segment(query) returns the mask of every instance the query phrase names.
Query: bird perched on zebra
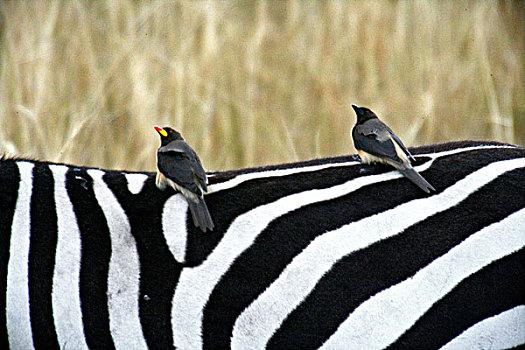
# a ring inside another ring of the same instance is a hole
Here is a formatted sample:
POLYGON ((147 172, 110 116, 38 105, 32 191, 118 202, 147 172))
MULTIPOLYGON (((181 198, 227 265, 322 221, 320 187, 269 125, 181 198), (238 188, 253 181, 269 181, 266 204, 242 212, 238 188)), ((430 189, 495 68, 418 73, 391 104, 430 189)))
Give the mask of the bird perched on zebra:
POLYGON ((392 166, 402 173, 402 174, 425 192, 435 191, 435 188, 429 183, 412 167, 411 162, 414 158, 396 134, 385 124, 368 108, 352 105, 357 117, 357 121, 352 130, 352 136, 355 147, 361 159, 362 163, 368 164, 375 163, 384 163, 392 166))
POLYGON ((156 185, 160 190, 164 190, 168 186, 180 192, 186 199, 188 203, 192 217, 194 225, 200 228, 205 233, 208 229, 213 231, 214 225, 203 196, 207 191, 207 179, 205 171, 197 154, 186 142, 179 132, 169 127, 164 127, 154 126, 154 128, 159 134, 161 138, 161 144, 157 151, 157 168, 156 185))

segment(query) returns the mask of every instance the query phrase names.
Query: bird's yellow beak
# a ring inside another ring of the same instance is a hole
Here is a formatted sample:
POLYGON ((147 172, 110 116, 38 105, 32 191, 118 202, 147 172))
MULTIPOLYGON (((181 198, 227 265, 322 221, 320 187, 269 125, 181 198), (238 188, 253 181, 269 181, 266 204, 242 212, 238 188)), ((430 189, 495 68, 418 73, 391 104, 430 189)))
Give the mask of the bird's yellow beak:
POLYGON ((155 125, 154 128, 161 136, 166 137, 168 136, 168 134, 164 129, 160 127, 155 125))

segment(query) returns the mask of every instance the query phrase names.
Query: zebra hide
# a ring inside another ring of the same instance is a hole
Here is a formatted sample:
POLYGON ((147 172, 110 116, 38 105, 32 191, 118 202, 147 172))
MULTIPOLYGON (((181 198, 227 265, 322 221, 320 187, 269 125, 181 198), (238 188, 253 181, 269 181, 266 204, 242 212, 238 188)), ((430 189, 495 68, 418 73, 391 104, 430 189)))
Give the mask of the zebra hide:
POLYGON ((15 349, 344 349, 505 349, 525 344, 525 148, 497 143, 468 141, 412 148, 416 158, 415 167, 438 191, 427 195, 391 167, 361 165, 354 155, 272 166, 209 173, 210 192, 205 198, 217 229, 206 234, 193 226, 186 201, 177 192, 157 190, 153 173, 104 170, 5 157, 0 162, 0 291, 7 291, 0 296, 0 347, 15 349))

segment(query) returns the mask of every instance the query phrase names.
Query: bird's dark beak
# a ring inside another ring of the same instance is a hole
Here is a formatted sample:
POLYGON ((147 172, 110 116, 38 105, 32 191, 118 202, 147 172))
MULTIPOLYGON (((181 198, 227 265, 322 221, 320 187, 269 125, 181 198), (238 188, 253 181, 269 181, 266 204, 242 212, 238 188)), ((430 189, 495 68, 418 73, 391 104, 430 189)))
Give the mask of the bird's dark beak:
POLYGON ((357 115, 360 116, 364 114, 362 113, 364 113, 362 108, 354 104, 352 104, 352 107, 357 115))
POLYGON ((162 137, 167 137, 168 133, 162 128, 158 126, 155 125, 154 128, 162 137))

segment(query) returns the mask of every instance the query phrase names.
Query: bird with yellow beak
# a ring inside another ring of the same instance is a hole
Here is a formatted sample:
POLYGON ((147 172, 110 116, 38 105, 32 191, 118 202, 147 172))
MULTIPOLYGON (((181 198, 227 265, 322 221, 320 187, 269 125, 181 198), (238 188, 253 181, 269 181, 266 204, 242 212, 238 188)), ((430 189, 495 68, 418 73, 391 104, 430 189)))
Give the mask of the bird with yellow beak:
POLYGON ((181 193, 187 200, 192 217, 194 225, 200 228, 204 233, 208 230, 213 230, 214 224, 204 199, 204 195, 207 191, 207 179, 205 171, 197 154, 186 142, 179 132, 169 127, 164 127, 154 126, 154 128, 159 134, 161 138, 161 144, 157 151, 157 167, 156 186, 161 190, 165 190, 168 186, 181 193))

